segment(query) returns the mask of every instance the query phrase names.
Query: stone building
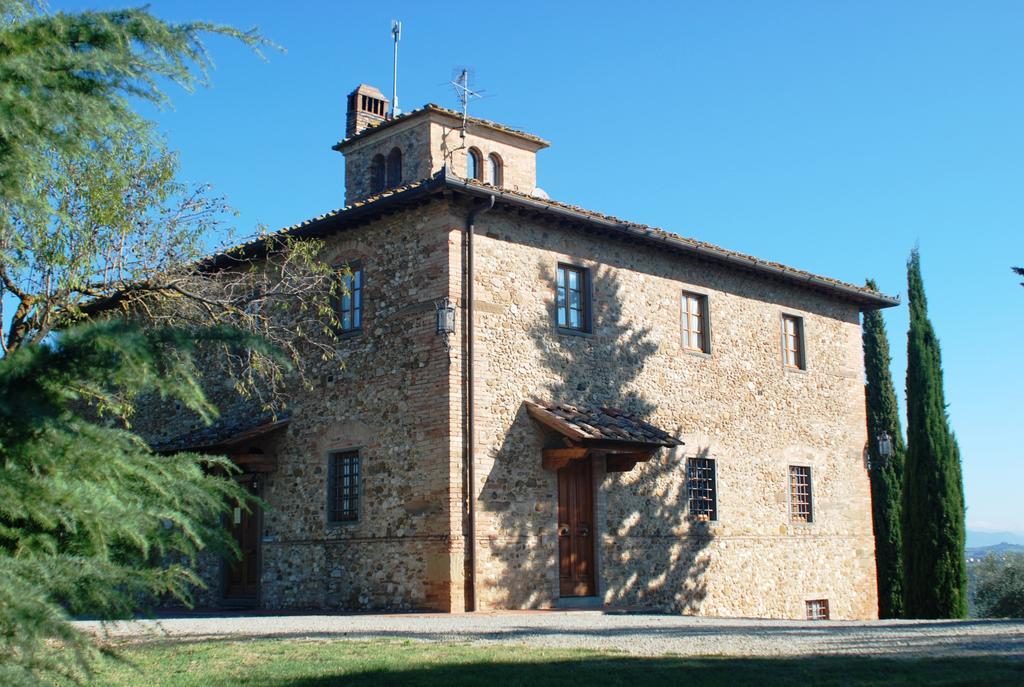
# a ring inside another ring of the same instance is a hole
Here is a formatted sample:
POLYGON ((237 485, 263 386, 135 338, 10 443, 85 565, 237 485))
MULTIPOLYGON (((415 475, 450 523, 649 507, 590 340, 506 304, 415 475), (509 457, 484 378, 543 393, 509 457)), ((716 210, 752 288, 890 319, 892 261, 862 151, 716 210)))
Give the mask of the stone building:
POLYGON ((497 609, 587 605, 662 609, 715 616, 873 618, 877 611, 859 312, 896 305, 896 298, 549 199, 537 186, 536 154, 549 144, 539 137, 431 105, 392 118, 381 92, 364 84, 349 96, 346 138, 334 147, 345 155, 345 207, 281 231, 326 240, 324 260, 352 267, 351 295, 338 305, 347 330, 337 343, 345 365, 323 375, 316 393, 297 392, 289 407, 273 418, 239 416, 195 433, 166 425, 156 443, 228 453, 245 469, 244 479, 271 506, 262 513, 236 513, 232 525, 246 556, 241 564, 211 566, 208 604, 249 603, 272 609, 497 609))

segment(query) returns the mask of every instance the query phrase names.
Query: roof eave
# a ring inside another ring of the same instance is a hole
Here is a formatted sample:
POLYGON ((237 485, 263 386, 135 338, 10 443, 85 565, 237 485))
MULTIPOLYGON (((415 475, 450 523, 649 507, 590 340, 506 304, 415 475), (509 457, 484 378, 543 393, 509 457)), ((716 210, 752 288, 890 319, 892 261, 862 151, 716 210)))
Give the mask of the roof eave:
POLYGON ((675 250, 758 273, 766 273, 788 282, 799 283, 840 296, 857 303, 865 310, 880 309, 900 305, 900 298, 881 294, 870 294, 851 286, 846 286, 815 275, 795 273, 775 265, 763 263, 755 259, 706 246, 696 246, 670 236, 663 236, 622 222, 618 222, 539 200, 533 200, 517 194, 513 195, 497 188, 477 185, 453 174, 445 168, 445 185, 478 197, 494 196, 496 201, 500 201, 604 228, 646 241, 660 242, 675 250))
MULTIPOLYGON (((446 168, 432 177, 405 188, 397 189, 381 197, 327 214, 304 223, 207 257, 196 264, 196 270, 213 271, 232 268, 243 261, 264 256, 272 250, 272 239, 281 237, 296 238, 317 238, 325 236, 341 228, 373 219, 410 203, 425 199, 446 189, 481 198, 494 197, 496 201, 611 231, 647 243, 659 243, 675 251, 807 287, 854 302, 864 311, 893 307, 900 304, 900 298, 873 292, 815 275, 764 262, 752 257, 734 253, 706 244, 694 244, 672 235, 547 201, 464 180, 446 168)), ((88 307, 102 309, 110 303, 95 302, 88 307)))
MULTIPOLYGON (((375 218, 383 213, 391 211, 398 202, 408 203, 432 194, 445 185, 442 176, 435 176, 412 188, 396 191, 389 196, 378 199, 374 202, 357 205, 340 210, 286 231, 287 238, 319 238, 330 234, 338 223, 348 224, 375 218)), ((201 270, 218 270, 236 265, 239 260, 247 260, 265 255, 268 251, 268 244, 273 235, 264 240, 256 240, 208 257, 196 266, 201 270)))
MULTIPOLYGON (((456 118, 458 114, 429 102, 427 105, 383 122, 366 128, 334 144, 330 149, 341 152, 358 142, 377 133, 388 129, 395 125, 423 116, 428 116, 432 114, 456 118)), ((537 151, 550 147, 550 142, 540 137, 486 120, 470 117, 467 121, 474 126, 479 126, 531 143, 537 151)))

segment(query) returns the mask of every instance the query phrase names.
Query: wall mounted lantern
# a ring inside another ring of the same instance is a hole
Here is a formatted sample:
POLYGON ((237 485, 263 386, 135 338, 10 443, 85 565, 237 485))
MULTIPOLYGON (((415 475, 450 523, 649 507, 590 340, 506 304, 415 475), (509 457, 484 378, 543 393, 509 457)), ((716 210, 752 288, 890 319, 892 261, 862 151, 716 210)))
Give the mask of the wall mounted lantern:
POLYGON ((449 364, 451 363, 451 336, 454 334, 456 325, 456 311, 455 304, 447 297, 435 304, 436 314, 436 331, 442 338, 443 344, 447 353, 449 364))
POLYGON ((886 466, 893 453, 893 446, 892 439, 888 433, 883 431, 877 438, 877 449, 880 460, 881 467, 886 466))
POLYGON ((436 330, 438 334, 445 335, 452 335, 455 331, 455 305, 447 296, 443 300, 436 303, 436 330))

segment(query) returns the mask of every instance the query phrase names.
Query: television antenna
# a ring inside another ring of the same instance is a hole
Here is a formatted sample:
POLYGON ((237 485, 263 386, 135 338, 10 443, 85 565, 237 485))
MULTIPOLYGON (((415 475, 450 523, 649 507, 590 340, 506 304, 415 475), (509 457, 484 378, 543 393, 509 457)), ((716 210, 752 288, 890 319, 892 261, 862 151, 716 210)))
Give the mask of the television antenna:
POLYGON ((470 84, 471 78, 471 70, 465 67, 458 70, 459 74, 450 83, 454 87, 457 98, 461 106, 462 114, 462 126, 460 136, 465 139, 468 115, 468 109, 469 103, 473 98, 482 98, 482 91, 477 91, 472 88, 470 84))
POLYGON ((393 37, 394 44, 393 71, 393 92, 391 112, 393 118, 401 113, 399 106, 397 91, 398 65, 398 47, 401 36, 402 25, 400 20, 392 20, 391 33, 393 37))

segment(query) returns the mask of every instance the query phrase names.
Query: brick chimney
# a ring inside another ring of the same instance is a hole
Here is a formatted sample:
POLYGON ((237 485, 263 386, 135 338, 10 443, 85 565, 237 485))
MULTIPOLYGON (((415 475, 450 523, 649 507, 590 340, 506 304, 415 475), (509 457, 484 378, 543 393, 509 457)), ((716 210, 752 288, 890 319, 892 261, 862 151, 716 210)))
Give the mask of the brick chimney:
POLYGON ((356 134, 370 126, 374 126, 384 121, 388 116, 388 100, 378 88, 365 84, 361 84, 347 97, 346 138, 356 134))

